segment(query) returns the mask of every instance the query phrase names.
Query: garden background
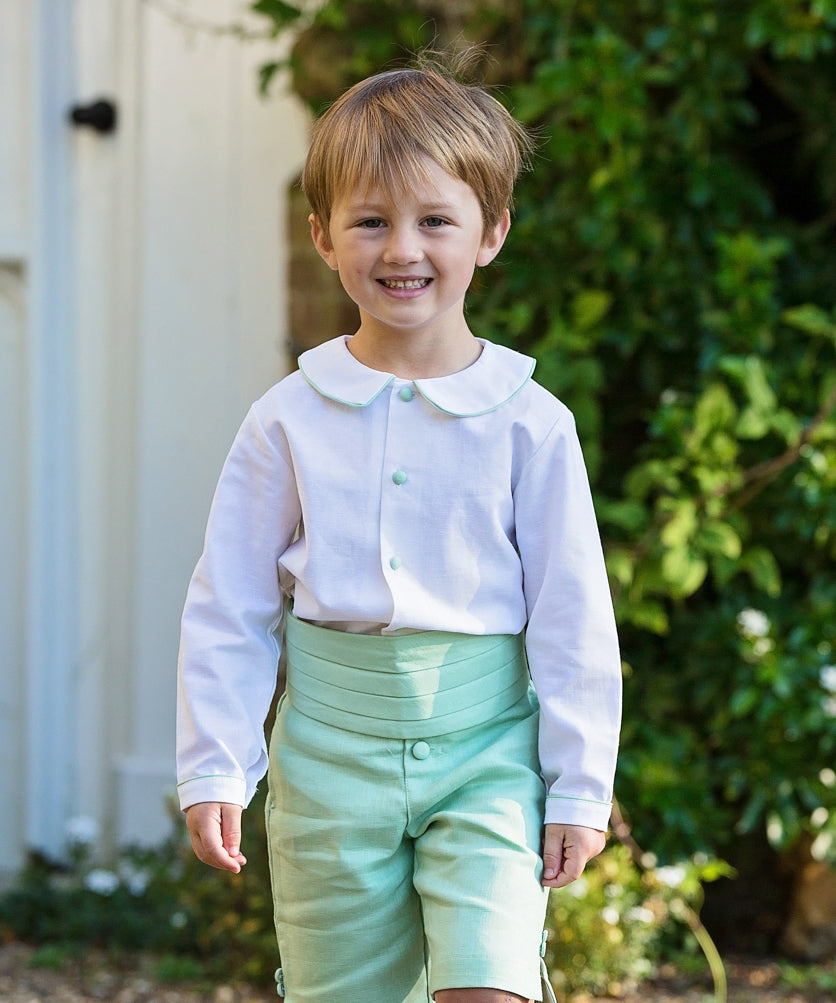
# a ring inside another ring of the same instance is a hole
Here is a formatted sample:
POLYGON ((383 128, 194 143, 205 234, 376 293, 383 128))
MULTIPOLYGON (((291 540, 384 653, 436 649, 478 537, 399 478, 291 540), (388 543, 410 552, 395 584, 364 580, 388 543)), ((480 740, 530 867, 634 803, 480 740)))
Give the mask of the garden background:
MULTIPOLYGON (((836 939, 836 465, 836 2, 791 0, 481 0, 329 0, 315 10, 275 0, 252 5, 270 34, 298 33, 290 55, 264 65, 258 82, 269 102, 276 89, 291 86, 317 113, 355 79, 400 63, 421 46, 485 44, 481 75, 538 139, 537 156, 518 186, 513 227, 498 264, 475 280, 468 320, 474 332, 537 357, 537 377, 575 412, 589 467, 619 624, 624 664, 625 718, 617 786, 617 838, 578 888, 552 896, 551 960, 564 992, 618 993, 648 978, 665 959, 718 973, 715 954, 769 956, 833 967, 836 939)), ((176 960, 259 980, 271 969, 272 941, 255 812, 250 812, 249 873, 236 881, 200 872, 184 855, 179 827, 164 853, 131 850, 107 867, 86 858, 85 839, 72 835, 73 866, 59 878, 50 862, 36 861, 0 903, 0 931, 43 944, 143 945, 176 960)))

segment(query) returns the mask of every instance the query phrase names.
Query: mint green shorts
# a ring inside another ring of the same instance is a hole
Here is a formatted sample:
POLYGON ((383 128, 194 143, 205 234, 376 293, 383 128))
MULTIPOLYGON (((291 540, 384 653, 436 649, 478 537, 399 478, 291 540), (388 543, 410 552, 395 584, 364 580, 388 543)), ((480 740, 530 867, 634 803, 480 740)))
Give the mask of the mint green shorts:
POLYGON ((288 682, 271 740, 267 821, 276 926, 286 1003, 345 1001, 375 1003, 425 1003, 439 988, 490 987, 541 1000, 540 947, 547 894, 540 884, 544 788, 537 755, 538 704, 530 687, 521 638, 428 633, 389 637, 342 634, 290 619, 288 625, 288 682))

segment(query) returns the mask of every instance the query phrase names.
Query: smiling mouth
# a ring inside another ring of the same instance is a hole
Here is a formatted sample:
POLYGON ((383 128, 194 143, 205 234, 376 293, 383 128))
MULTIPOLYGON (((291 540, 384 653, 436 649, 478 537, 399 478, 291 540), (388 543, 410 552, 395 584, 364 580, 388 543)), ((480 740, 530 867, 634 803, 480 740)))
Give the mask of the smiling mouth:
POLYGON ((424 288, 431 282, 431 278, 418 278, 409 280, 391 279, 380 279, 378 280, 385 288, 396 290, 411 290, 424 288))

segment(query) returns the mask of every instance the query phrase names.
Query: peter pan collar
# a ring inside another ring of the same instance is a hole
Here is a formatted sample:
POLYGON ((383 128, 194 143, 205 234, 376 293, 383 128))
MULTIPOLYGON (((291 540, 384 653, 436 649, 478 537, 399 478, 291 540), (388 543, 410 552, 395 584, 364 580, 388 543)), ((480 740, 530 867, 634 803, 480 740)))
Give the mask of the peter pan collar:
MULTIPOLYGON (((483 347, 479 358, 465 370, 443 377, 415 380, 411 385, 430 403, 442 412, 459 417, 472 417, 496 410, 520 392, 533 374, 535 360, 502 346, 479 339, 483 347)), ((298 358, 300 371, 309 384, 324 397, 352 407, 366 407, 397 378, 393 375, 368 368, 353 357, 347 346, 348 337, 339 337, 307 351, 298 358)))

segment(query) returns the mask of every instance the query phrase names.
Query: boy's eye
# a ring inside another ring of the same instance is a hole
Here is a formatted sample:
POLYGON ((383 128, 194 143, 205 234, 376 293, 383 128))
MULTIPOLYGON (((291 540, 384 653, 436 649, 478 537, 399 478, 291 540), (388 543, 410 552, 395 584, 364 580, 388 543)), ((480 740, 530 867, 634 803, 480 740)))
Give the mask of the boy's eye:
POLYGON ((440 227, 444 225, 446 221, 440 217, 432 216, 426 218, 424 222, 427 227, 432 228, 436 228, 440 227))
POLYGON ((367 219, 361 220, 358 225, 362 228, 373 229, 378 229, 384 225, 383 220, 376 218, 367 219))

